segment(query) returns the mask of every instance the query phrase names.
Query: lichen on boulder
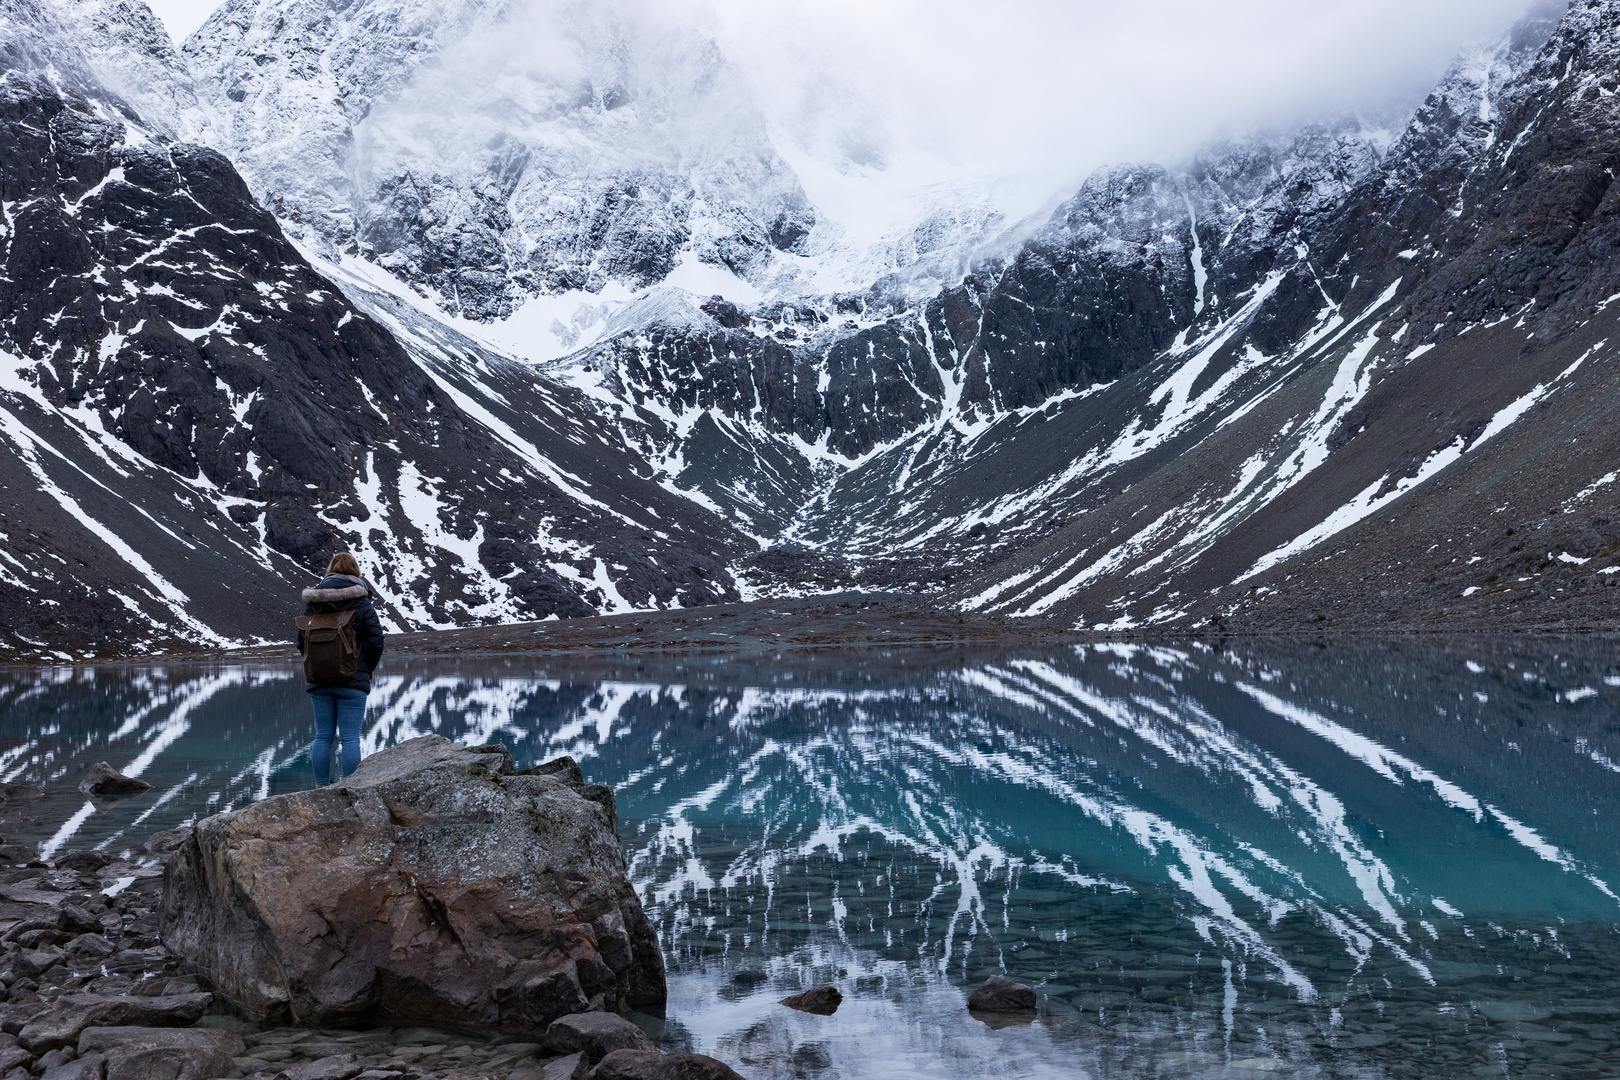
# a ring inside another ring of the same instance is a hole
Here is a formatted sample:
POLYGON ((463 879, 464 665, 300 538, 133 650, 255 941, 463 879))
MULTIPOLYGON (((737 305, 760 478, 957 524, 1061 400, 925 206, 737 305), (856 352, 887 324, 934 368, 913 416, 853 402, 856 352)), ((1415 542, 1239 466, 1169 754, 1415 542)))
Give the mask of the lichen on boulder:
POLYGON ((247 1016, 323 1027, 369 1022, 539 1033, 560 1016, 586 1009, 655 1004, 667 996, 660 947, 628 876, 610 798, 580 781, 577 767, 518 770, 504 746, 464 748, 438 736, 425 736, 377 753, 337 785, 273 797, 199 822, 167 862, 160 916, 161 939, 247 1016))

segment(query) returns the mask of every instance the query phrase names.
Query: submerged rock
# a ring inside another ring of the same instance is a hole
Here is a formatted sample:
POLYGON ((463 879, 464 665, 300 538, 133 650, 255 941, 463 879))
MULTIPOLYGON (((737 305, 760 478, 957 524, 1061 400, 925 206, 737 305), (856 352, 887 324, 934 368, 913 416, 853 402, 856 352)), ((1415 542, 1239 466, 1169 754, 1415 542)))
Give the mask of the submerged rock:
POLYGON ((142 793, 151 789, 151 785, 141 779, 124 776, 105 762, 96 762, 78 786, 80 791, 87 795, 104 798, 119 798, 142 793))
POLYGON ((625 1049, 609 1053, 587 1076, 587 1080, 744 1080, 741 1076, 723 1062, 705 1055, 680 1053, 666 1054, 655 1051, 633 1050, 625 1049))
POLYGON ((0 844, 0 863, 25 864, 38 860, 38 853, 36 849, 26 845, 14 843, 0 844))
POLYGON ((968 1006, 973 1012, 996 1013, 1011 1013, 1033 1011, 1037 1005, 1035 991, 1028 986, 997 976, 990 976, 983 985, 969 996, 968 1006))
POLYGON ((507 1080, 583 1080, 591 1068, 583 1053, 575 1053, 535 1067, 521 1076, 517 1070, 507 1080))
MULTIPOLYGON (((12 782, 10 783, 0 783, 0 807, 6 806, 12 802, 33 800, 40 798, 43 794, 43 785, 39 784, 23 782, 12 782)), ((4 838, 0 838, 2 844, 4 838)))
POLYGON ((560 1016, 589 1009, 660 1003, 667 996, 659 944, 626 873, 625 854, 613 827, 611 806, 582 794, 568 769, 518 772, 504 746, 468 748, 429 735, 375 754, 340 784, 268 799, 200 822, 167 862, 160 916, 161 938, 242 1011, 256 1018, 329 1028, 368 1022, 539 1033, 560 1016))
MULTIPOLYGON (((52 860, 56 869, 81 874, 95 874, 116 860, 106 852, 94 850, 70 850, 59 854, 52 860)), ((132 783, 142 783, 140 780, 132 783)))
POLYGON ((814 988, 781 1000, 781 1004, 800 1011, 821 1015, 831 1015, 836 1012, 842 1001, 842 993, 835 987, 828 985, 814 988))

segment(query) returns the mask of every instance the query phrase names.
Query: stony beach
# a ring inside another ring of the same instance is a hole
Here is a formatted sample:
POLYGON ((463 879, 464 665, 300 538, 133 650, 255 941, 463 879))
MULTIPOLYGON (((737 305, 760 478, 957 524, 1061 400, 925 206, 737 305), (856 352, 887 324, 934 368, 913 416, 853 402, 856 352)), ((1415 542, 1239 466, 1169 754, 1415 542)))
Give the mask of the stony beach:
MULTIPOLYGON (((0 843, 0 1077, 4 1080, 533 1080, 730 1080, 738 1074, 713 1057, 663 1052, 627 1006, 663 999, 662 960, 624 873, 610 790, 586 783, 571 758, 517 771, 504 747, 463 748, 432 735, 374 756, 349 785, 278 797, 149 838, 138 853, 60 850, 43 860, 32 846, 0 843), (374 894, 389 913, 382 921, 356 895, 348 873, 409 883, 407 902, 425 912, 422 926, 398 917, 400 897, 384 888, 374 894), (269 849, 314 875, 279 892, 262 892, 265 879, 290 880, 286 868, 229 880, 209 867, 243 868, 269 849), (261 836, 266 822, 292 822, 303 843, 261 836), (540 843, 520 843, 512 831, 542 818, 540 843), (333 928, 329 941, 306 934, 309 916, 333 928), (367 924, 378 920, 403 937, 380 942, 367 924), (230 982, 266 959, 276 973, 230 982), (297 1022, 299 1017, 357 1017, 348 1025, 297 1022), (378 868, 379 844, 396 853, 393 871, 378 868), (479 878, 464 874, 470 858, 484 859, 479 878), (333 971, 341 973, 348 997, 335 996, 333 971), (384 813, 361 826, 369 800, 384 813), (423 1014, 447 1018, 443 1028, 421 1023, 423 1014), (539 954, 521 955, 536 940, 539 954)), ((7 787, 6 801, 26 803, 33 790, 7 787)))

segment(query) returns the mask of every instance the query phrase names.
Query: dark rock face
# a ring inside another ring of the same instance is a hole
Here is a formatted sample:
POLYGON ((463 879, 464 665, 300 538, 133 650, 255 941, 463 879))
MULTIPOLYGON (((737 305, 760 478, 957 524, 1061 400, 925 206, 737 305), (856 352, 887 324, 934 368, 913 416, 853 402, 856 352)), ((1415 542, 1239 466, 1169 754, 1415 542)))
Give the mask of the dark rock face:
MULTIPOLYGON (((105 762, 96 762, 78 786, 80 791, 86 794, 107 798, 119 798, 142 793, 151 789, 150 784, 137 778, 124 776, 105 762)), ((93 861, 96 855, 89 853, 80 853, 93 861)))
POLYGON ((247 1014, 329 1026, 375 1019, 516 1032, 541 1032, 558 1017, 590 1008, 658 1003, 665 995, 662 960, 656 940, 625 873, 624 854, 605 810, 558 776, 518 775, 504 747, 464 749, 431 735, 369 757, 354 775, 329 788, 278 797, 197 824, 192 841, 172 856, 166 871, 160 931, 167 947, 199 965, 213 985, 247 1014))
POLYGON ((1005 978, 991 976, 969 996, 968 1006, 971 1011, 991 1013, 1009 1013, 1035 1010, 1037 1003, 1036 994, 1032 988, 1005 978))

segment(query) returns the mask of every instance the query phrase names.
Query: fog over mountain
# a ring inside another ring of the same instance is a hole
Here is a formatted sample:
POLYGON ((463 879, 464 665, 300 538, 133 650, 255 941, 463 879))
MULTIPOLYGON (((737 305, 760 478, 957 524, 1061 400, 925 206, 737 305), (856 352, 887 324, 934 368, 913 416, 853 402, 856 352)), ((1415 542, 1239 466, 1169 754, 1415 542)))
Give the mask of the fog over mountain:
MULTIPOLYGON (((680 0, 665 4, 606 2, 589 6, 644 25, 672 23, 712 35, 733 61, 744 65, 773 118, 798 135, 870 124, 872 131, 947 154, 949 159, 1024 171, 1034 163, 1060 163, 1083 172, 1106 162, 1184 152, 1225 124, 1278 123, 1325 111, 1384 105, 1425 92, 1460 47, 1500 34, 1528 5, 1528 0, 1335 0, 1306 6, 1274 0, 1162 0, 1124 5, 1094 1, 1011 0, 990 10, 967 0, 887 0, 883 2, 783 0, 761 5, 732 0, 680 0)), ((189 37, 219 5, 203 0, 159 0, 151 5, 179 43, 189 37)), ((557 0, 526 0, 510 7, 528 20, 555 18, 569 6, 557 0)), ((546 49, 522 41, 522 50, 543 65, 546 49)))
MULTIPOLYGON (((1269 0, 1229 0, 1216 4, 1163 0, 1137 4, 1016 0, 989 9, 966 0, 782 1, 762 5, 730 0, 523 1, 489 7, 499 29, 475 34, 438 62, 446 95, 478 92, 491 70, 548 80, 581 60, 565 26, 586 18, 623 28, 644 82, 669 84, 680 55, 653 44, 687 36, 714 43, 738 77, 728 91, 762 115, 779 145, 826 167, 826 175, 806 179, 816 202, 853 228, 874 228, 902 210, 893 204, 922 186, 968 178, 997 181, 1002 210, 1031 212, 1102 165, 1131 160, 1176 160, 1217 134, 1357 111, 1379 118, 1408 107, 1430 87, 1460 47, 1497 37, 1528 5, 1528 0, 1343 0, 1305 5, 1269 0)), ((181 43, 219 6, 204 0, 160 0, 152 6, 181 43)), ((734 108, 705 115, 701 126, 732 129, 734 108)), ((455 38, 453 4, 433 36, 441 43, 455 38)))

